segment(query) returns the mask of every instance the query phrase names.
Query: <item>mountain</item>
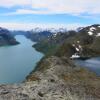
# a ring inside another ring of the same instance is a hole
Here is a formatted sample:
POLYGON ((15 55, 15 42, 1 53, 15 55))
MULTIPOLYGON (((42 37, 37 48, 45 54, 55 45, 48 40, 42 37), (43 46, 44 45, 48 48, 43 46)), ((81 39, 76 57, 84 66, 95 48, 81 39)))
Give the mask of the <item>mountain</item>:
POLYGON ((40 36, 40 41, 38 41, 38 43, 34 45, 33 46, 38 50, 44 52, 42 53, 51 54, 53 53, 53 55, 55 51, 56 53, 56 48, 57 50, 59 46, 64 43, 64 42, 67 38, 72 37, 76 35, 76 31, 70 30, 72 31, 64 32, 65 33, 60 32, 56 33, 52 33, 48 35, 47 33, 47 35, 43 35, 43 33, 40 33, 44 36, 43 40, 40 36))
POLYGON ((75 53, 80 55, 81 56, 90 56, 88 57, 95 56, 99 56, 100 54, 100 44, 99 46, 100 40, 100 25, 96 24, 94 25, 93 25, 83 28, 77 32, 76 36, 73 38, 68 38, 70 39, 66 40, 66 44, 67 43, 71 44, 72 48, 73 46, 76 51, 75 50, 74 55, 75 53))
POLYGON ((88 57, 100 55, 100 44, 99 46, 100 40, 100 26, 99 24, 95 24, 90 26, 84 27, 80 27, 76 29, 78 30, 71 30, 67 31, 69 30, 62 28, 57 29, 53 28, 47 29, 43 30, 45 29, 38 28, 38 27, 30 31, 14 31, 13 34, 18 35, 25 35, 25 36, 33 41, 37 42, 37 44, 33 45, 36 49, 43 52, 44 53, 49 54, 47 55, 52 54, 56 54, 58 56, 63 56, 63 55, 67 56, 71 58, 72 57, 81 57, 79 56, 83 57, 87 57, 88 59, 88 57))
POLYGON ((13 35, 12 35, 10 31, 4 28, 1 28, 0 26, 0 46, 7 45, 15 45, 20 43, 18 42, 17 42, 13 35))
POLYGON ((37 27, 31 30, 35 33, 46 31, 48 31, 54 33, 63 32, 67 32, 67 29, 65 28, 43 28, 45 29, 37 27))
POLYGON ((63 56, 72 57, 76 56, 77 57, 85 57, 89 58, 87 57, 99 56, 100 54, 100 44, 99 46, 100 40, 100 26, 99 24, 95 24, 95 25, 88 26, 83 28, 81 28, 77 31, 73 31, 73 30, 65 32, 66 33, 57 32, 59 33, 54 33, 50 36, 46 38, 45 38, 33 46, 38 50, 44 52, 42 53, 50 54, 54 54, 58 56, 63 56))
POLYGON ((29 38, 30 38, 34 41, 38 41, 38 42, 46 39, 47 38, 48 38, 53 34, 49 31, 45 31, 37 32, 31 31, 30 34, 29 38))
POLYGON ((49 39, 51 37, 56 37, 57 34, 62 33, 66 33, 67 31, 67 29, 61 28, 58 29, 52 28, 43 29, 38 27, 36 28, 35 28, 30 31, 20 31, 22 30, 18 31, 12 31, 11 33, 14 35, 22 35, 26 36, 26 37, 31 39, 33 41, 38 42, 44 40, 48 38, 49 39))

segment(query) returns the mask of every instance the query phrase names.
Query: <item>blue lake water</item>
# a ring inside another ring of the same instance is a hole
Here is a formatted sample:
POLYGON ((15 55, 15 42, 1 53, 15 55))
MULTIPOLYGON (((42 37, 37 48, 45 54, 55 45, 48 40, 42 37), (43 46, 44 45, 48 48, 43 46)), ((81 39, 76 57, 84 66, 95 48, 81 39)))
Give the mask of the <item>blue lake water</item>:
POLYGON ((80 66, 85 67, 94 72, 99 76, 100 76, 100 57, 94 57, 96 58, 92 58, 87 60, 82 61, 84 60, 75 60, 75 63, 78 65, 82 65, 80 66))
POLYGON ((37 62, 40 61, 40 60, 43 56, 44 55, 40 53, 35 50, 32 46, 34 43, 32 41, 21 35, 19 35, 15 37, 17 41, 21 42, 20 43, 19 45, 13 46, 6 46, 0 47, 0 84, 14 83, 18 83, 23 81, 24 79, 25 81, 25 77, 35 68, 37 62))

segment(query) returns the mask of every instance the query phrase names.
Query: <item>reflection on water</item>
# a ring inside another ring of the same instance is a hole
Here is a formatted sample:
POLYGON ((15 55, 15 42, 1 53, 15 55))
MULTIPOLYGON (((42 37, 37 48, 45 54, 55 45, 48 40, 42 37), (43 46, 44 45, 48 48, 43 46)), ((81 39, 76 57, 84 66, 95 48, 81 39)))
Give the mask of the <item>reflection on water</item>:
POLYGON ((87 60, 81 61, 83 60, 75 60, 75 63, 83 67, 89 68, 89 69, 93 71, 98 75, 100 76, 100 57, 95 57, 97 58, 92 58, 87 60))

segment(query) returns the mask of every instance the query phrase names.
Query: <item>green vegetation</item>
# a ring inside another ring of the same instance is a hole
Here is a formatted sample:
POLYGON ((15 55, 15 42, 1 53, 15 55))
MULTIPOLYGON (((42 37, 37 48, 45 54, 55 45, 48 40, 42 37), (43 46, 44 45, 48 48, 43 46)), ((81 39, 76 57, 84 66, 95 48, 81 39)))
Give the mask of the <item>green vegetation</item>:
POLYGON ((96 54, 100 54, 100 37, 97 37, 94 41, 92 45, 91 46, 92 49, 98 53, 96 54))
POLYGON ((71 57, 71 55, 75 53, 75 47, 74 49, 70 43, 63 43, 59 48, 57 52, 56 51, 55 55, 61 57, 62 56, 71 57))
POLYGON ((49 43, 49 42, 45 40, 46 41, 42 41, 32 46, 36 48, 36 50, 37 50, 44 53, 46 55, 51 55, 55 53, 58 47, 58 45, 53 43, 49 43))

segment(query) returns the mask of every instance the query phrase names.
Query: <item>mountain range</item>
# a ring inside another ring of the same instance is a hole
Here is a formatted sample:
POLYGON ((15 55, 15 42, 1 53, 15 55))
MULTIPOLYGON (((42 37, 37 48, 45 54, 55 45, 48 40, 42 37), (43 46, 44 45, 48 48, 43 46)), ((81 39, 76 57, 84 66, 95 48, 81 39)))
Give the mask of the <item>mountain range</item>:
MULTIPOLYGON (((84 56, 88 57, 95 56, 99 56, 100 54, 100 44, 99 46, 100 40, 100 26, 99 24, 95 24, 95 25, 88 26, 83 28, 81 28, 76 31, 77 30, 72 30, 65 32, 62 33, 62 32, 47 34, 46 36, 42 31, 42 35, 44 36, 43 40, 40 33, 38 34, 37 34, 39 38, 39 42, 37 38, 38 43, 33 46, 38 50, 43 51, 41 52, 48 54, 46 53, 50 54, 54 53, 59 56, 61 56, 65 55, 69 57, 71 57, 71 56, 76 54, 80 56, 84 56), (40 34, 40 38, 39 36, 40 34), (49 49, 49 53, 48 51, 49 49)), ((32 35, 35 37, 35 34, 32 35)), ((33 39, 34 41, 34 38, 33 39)))
POLYGON ((99 46, 100 40, 100 26, 99 24, 95 24, 90 26, 84 27, 80 27, 76 29, 78 30, 69 30, 61 28, 57 30, 53 28, 51 30, 49 29, 44 30, 40 28, 36 28, 30 31, 10 31, 6 29, 2 28, 0 28, 0 45, 11 45, 18 44, 14 37, 16 35, 23 35, 32 40, 33 41, 37 42, 37 44, 33 45, 36 49, 42 51, 44 53, 49 55, 54 54, 60 56, 67 55, 65 56, 71 57, 78 56, 87 57, 96 56, 100 54, 100 44, 99 46))

